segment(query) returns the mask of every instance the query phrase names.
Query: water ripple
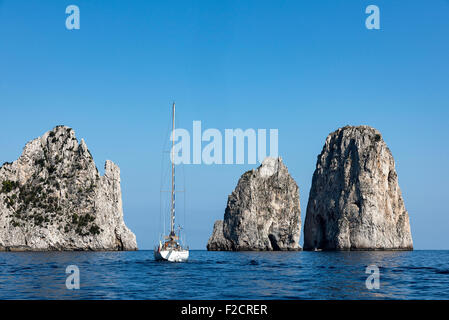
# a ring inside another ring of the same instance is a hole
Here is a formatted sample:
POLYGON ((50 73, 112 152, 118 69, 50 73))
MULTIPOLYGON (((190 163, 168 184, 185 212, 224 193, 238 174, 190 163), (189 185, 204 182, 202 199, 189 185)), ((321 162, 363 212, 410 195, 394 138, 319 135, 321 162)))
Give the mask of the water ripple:
POLYGON ((375 252, 221 252, 191 251, 190 262, 181 264, 154 262, 151 251, 114 252, 0 253, 0 299, 449 299, 449 251, 375 252), (80 272, 81 290, 69 290, 65 288, 66 275, 65 270, 68 265, 78 265, 80 272), (367 278, 366 267, 374 264, 380 268, 380 290, 367 290, 365 283, 367 278))

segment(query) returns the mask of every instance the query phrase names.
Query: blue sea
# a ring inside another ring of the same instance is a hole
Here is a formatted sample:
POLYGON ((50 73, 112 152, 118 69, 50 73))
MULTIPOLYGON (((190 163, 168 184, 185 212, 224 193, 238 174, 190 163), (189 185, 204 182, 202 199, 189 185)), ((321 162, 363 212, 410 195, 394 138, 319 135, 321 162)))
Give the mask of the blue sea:
POLYGON ((155 262, 152 251, 119 252, 0 252, 0 299, 449 299, 449 251, 369 252, 210 252, 198 250, 190 252, 190 260, 186 263, 155 262), (70 290, 66 286, 66 267, 75 264, 79 270, 80 289, 70 290), (375 264, 379 269, 379 288, 368 290, 365 280, 371 275, 366 273, 366 267, 375 264))

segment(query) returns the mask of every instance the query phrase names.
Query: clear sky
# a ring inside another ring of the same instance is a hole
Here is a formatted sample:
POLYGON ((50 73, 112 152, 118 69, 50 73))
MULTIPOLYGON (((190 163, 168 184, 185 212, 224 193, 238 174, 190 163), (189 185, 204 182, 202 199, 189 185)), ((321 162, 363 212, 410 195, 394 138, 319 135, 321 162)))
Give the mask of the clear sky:
MULTIPOLYGON (((393 154, 406 207, 410 216, 415 249, 449 249, 449 210, 447 205, 449 173, 449 1, 194 1, 0 1, 0 163, 18 159, 26 142, 62 123, 75 129, 78 139, 84 138, 101 172, 107 158, 120 165, 125 222, 136 234, 140 249, 153 248, 160 232, 161 157, 170 117, 170 102, 177 101, 178 126, 191 130, 192 120, 201 120, 204 128, 267 128, 279 128, 279 152, 299 186, 303 222, 316 159, 328 134, 341 126, 366 124, 379 129, 393 154), (67 30, 65 7, 74 3, 80 7, 80 30, 67 30), (380 8, 380 30, 367 30, 365 8, 373 3, 380 8)), ((223 217, 228 194, 234 189, 240 175, 254 165, 189 165, 185 168, 186 186, 186 235, 191 248, 204 250, 215 220, 223 217)))

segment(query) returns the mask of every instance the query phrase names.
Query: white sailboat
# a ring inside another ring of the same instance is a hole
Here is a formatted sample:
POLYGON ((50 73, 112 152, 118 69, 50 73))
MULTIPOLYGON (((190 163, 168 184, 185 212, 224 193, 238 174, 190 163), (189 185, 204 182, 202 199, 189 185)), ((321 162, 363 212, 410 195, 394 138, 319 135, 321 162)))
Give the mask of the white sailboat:
POLYGON ((172 110, 172 135, 171 162, 171 197, 170 220, 170 231, 168 236, 164 236, 164 241, 160 240, 158 246, 156 246, 154 250, 154 254, 155 260, 160 261, 180 262, 184 262, 188 260, 189 255, 189 251, 188 247, 184 247, 181 243, 179 237, 179 229, 176 235, 175 228, 175 174, 174 153, 174 149, 175 117, 175 103, 173 103, 172 110))

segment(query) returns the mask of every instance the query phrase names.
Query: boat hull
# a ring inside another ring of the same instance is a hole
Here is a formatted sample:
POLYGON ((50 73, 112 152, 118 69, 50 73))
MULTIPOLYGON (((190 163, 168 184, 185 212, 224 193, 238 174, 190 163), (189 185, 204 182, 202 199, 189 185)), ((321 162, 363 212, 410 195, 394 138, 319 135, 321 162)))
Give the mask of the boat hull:
POLYGON ((187 250, 155 250, 154 253, 155 260, 159 261, 180 262, 186 262, 188 259, 189 255, 189 251, 187 250))

